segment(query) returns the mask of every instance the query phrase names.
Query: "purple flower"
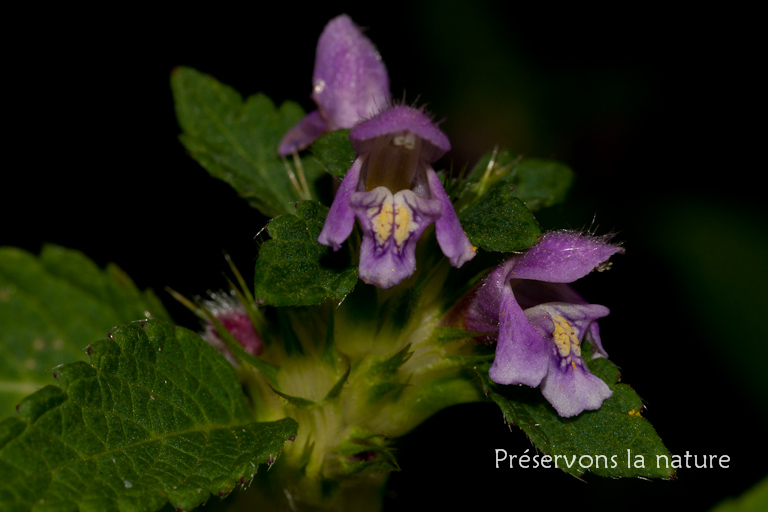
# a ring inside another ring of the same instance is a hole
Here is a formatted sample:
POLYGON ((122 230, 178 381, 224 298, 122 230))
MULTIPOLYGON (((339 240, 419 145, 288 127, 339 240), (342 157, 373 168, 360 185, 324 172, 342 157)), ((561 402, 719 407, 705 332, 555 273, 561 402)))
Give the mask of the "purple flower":
MULTIPOLYGON (((233 291, 227 293, 222 291, 217 293, 209 293, 210 299, 202 300, 203 305, 230 333, 240 344, 247 353, 257 356, 263 351, 263 342, 255 328, 244 306, 233 291)), ((210 321, 206 321, 204 325, 205 329, 201 336, 211 345, 218 350, 234 363, 234 359, 221 338, 214 324, 210 321)))
POLYGON ((421 110, 405 106, 395 106, 355 126, 350 133, 350 142, 358 155, 341 184, 333 203, 318 241, 337 250, 353 230, 355 216, 359 219, 363 232, 358 276, 365 282, 383 288, 390 288, 412 275, 416 268, 415 247, 422 232, 434 222, 438 244, 453 266, 458 267, 475 256, 476 252, 462 229, 451 202, 431 165, 451 147, 448 138, 421 110))
POLYGON ((286 133, 278 147, 278 153, 283 156, 307 147, 323 134, 334 130, 351 128, 360 120, 370 117, 391 103, 387 71, 377 50, 347 15, 339 15, 327 24, 318 41, 313 79, 312 97, 319 109, 312 112, 286 133))
POLYGON ((612 392, 602 380, 591 374, 582 359, 581 346, 583 339, 589 340, 595 350, 593 358, 608 357, 601 344, 597 320, 609 314, 608 307, 588 303, 567 284, 587 275, 594 269, 602 270, 610 256, 624 250, 602 238, 571 231, 545 233, 539 243, 522 254, 515 256, 493 271, 477 290, 465 314, 465 329, 483 332, 499 332, 494 362, 489 371, 490 379, 499 384, 523 384, 534 387, 540 386, 543 395, 563 418, 574 416, 585 410, 599 409, 612 392))

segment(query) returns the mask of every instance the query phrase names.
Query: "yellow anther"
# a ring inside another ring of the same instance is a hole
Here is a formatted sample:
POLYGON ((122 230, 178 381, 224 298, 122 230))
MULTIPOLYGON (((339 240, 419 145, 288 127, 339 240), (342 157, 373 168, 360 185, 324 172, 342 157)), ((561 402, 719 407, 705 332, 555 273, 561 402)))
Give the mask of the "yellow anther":
MULTIPOLYGON (((394 218, 392 202, 386 199, 376 214, 371 217, 371 221, 377 244, 383 246, 392 234, 394 218)), ((375 212, 376 208, 369 209, 369 213, 375 212)))
POLYGON ((411 231, 412 213, 409 207, 403 203, 397 206, 395 214, 395 233, 394 233, 396 245, 401 248, 403 244, 409 236, 411 231))
POLYGON ((581 356, 579 341, 570 323, 563 317, 559 315, 555 315, 551 317, 554 325, 553 338, 561 357, 566 357, 572 352, 577 356, 581 356))

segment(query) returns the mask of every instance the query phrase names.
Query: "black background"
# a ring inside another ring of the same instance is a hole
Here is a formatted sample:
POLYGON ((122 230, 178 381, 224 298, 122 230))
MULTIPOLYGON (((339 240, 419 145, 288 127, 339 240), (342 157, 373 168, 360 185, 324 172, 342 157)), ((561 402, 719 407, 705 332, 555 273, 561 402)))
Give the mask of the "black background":
POLYGON ((494 469, 495 447, 517 455, 532 447, 519 429, 507 429, 497 408, 487 404, 466 405, 438 414, 398 443, 402 472, 391 476, 386 509, 506 504, 514 507, 530 494, 544 506, 579 504, 601 510, 668 509, 683 499, 691 510, 704 510, 747 489, 765 475, 767 400, 750 359, 764 359, 766 334, 753 329, 766 305, 763 290, 766 234, 762 184, 763 108, 757 71, 765 62, 758 54, 755 13, 730 11, 688 12, 506 7, 503 2, 477 1, 455 6, 434 1, 363 8, 353 4, 220 7, 205 11, 106 10, 102 12, 64 10, 21 15, 6 56, 4 79, 8 109, 4 169, 0 183, 1 243, 37 252, 45 241, 79 249, 102 265, 114 260, 141 288, 154 287, 179 323, 195 328, 197 322, 162 291, 166 284, 188 296, 224 287, 222 249, 249 275, 258 250, 253 237, 267 222, 226 184, 209 178, 180 145, 168 79, 174 66, 189 64, 247 95, 263 91, 275 101, 296 100, 307 110, 316 40, 327 20, 343 11, 349 13, 379 48, 390 74, 393 96, 428 104, 455 147, 441 162, 459 167, 498 145, 525 155, 556 158, 571 165, 578 179, 568 204, 540 216, 544 228, 597 226, 598 233, 615 232, 628 250, 608 273, 589 276, 579 289, 589 299, 609 306, 613 314, 601 323, 604 346, 649 407, 646 413, 672 453, 730 455, 731 468, 680 470, 676 481, 609 480, 586 476, 586 484, 555 470, 494 469), (695 283, 713 284, 703 296, 695 283))

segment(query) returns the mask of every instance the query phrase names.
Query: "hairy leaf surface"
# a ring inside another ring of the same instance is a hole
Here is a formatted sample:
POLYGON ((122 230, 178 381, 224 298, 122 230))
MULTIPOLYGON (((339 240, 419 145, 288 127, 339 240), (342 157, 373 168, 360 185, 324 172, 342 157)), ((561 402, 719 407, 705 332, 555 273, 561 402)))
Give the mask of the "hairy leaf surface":
POLYGON ((244 100, 238 92, 210 76, 187 67, 180 67, 174 70, 171 81, 177 117, 183 132, 179 138, 193 157, 213 176, 228 183, 254 206, 269 217, 291 212, 294 201, 315 197, 314 183, 322 173, 320 166, 310 157, 299 160, 302 170, 295 168, 293 160, 279 157, 277 147, 283 135, 305 115, 297 104, 288 101, 277 109, 270 99, 262 94, 253 95, 244 100))
POLYGON ((461 224, 472 244, 489 251, 511 252, 525 249, 535 244, 541 235, 541 230, 534 216, 518 198, 514 196, 511 185, 502 181, 497 184, 479 200, 460 213, 461 224))
POLYGON ((54 366, 85 359, 84 347, 90 342, 100 339, 115 325, 149 317, 169 319, 163 307, 152 291, 140 292, 127 275, 113 264, 102 270, 80 252, 48 244, 43 248, 39 257, 17 248, 8 247, 0 248, 0 418, 14 413, 14 408, 23 397, 52 382, 51 375, 54 366))
POLYGON ((108 337, 88 347, 92 363, 76 362, 56 369, 59 387, 49 385, 21 402, 19 416, 0 421, 0 502, 6 511, 44 510, 155 511, 168 502, 180 510, 188 510, 208 500, 211 494, 224 495, 252 478, 260 464, 275 461, 284 441, 296 433, 296 423, 289 418, 269 423, 255 423, 232 366, 194 332, 152 320, 116 327, 108 337))
POLYGON ((267 230, 272 239, 265 242, 261 248, 255 271, 255 298, 262 304, 277 306, 309 305, 322 303, 327 299, 339 301, 349 293, 357 282, 357 267, 341 264, 328 257, 332 252, 331 248, 321 245, 317 240, 328 212, 326 207, 311 201, 304 201, 296 204, 295 214, 283 215, 272 220, 267 226, 267 230))

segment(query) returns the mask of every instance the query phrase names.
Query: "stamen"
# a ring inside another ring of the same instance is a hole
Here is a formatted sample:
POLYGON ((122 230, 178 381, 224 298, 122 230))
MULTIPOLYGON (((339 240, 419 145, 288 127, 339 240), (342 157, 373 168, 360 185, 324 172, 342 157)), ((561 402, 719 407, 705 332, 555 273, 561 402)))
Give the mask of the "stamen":
POLYGON ((416 142, 416 138, 414 134, 406 131, 405 133, 401 134, 395 135, 392 142, 394 146, 400 146, 404 147, 408 149, 414 149, 416 142))
POLYGON ((572 351, 574 355, 579 356, 581 355, 579 340, 569 322, 563 317, 559 315, 555 315, 551 317, 554 325, 553 338, 560 356, 564 358, 569 356, 572 351))

